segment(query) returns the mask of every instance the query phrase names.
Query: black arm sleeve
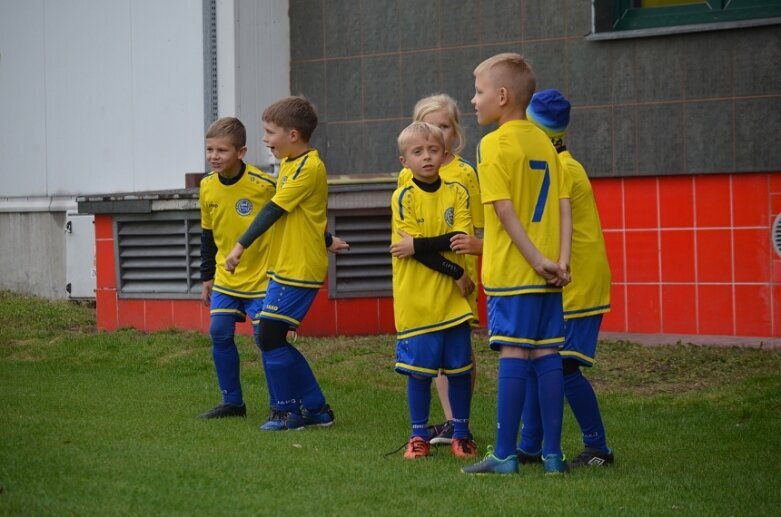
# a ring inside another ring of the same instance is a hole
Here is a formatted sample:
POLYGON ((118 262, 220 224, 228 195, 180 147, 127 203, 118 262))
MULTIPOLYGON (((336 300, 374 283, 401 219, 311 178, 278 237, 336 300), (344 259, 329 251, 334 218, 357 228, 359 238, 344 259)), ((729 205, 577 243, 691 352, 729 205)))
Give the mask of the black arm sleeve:
POLYGON ((201 253, 200 278, 203 282, 212 280, 214 278, 216 269, 216 260, 215 260, 217 249, 212 230, 204 229, 201 235, 201 253))
POLYGON ((457 234, 464 234, 464 232, 451 232, 445 234, 433 237, 426 237, 414 238, 413 241, 414 248, 416 253, 423 252, 450 251, 450 239, 457 234))
POLYGON ((325 232, 324 236, 325 244, 326 248, 328 248, 332 245, 333 241, 333 236, 330 232, 326 231, 325 232))
POLYGON ((271 201, 269 201, 260 211, 243 235, 240 237, 238 242, 245 248, 247 248, 276 222, 286 211, 271 201))
POLYGON ((422 253, 415 253, 412 257, 424 265, 433 270, 458 280, 464 273, 464 269, 444 257, 438 253, 434 252, 426 252, 422 253))

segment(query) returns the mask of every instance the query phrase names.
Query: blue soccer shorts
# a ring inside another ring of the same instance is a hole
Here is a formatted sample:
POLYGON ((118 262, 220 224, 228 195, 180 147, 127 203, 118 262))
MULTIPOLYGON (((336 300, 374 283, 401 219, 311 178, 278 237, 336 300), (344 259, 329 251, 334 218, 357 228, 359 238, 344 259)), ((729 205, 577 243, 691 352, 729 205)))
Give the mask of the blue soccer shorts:
POLYGON ((441 372, 448 376, 455 376, 469 374, 473 368, 471 340, 471 330, 468 321, 454 327, 397 340, 395 370, 402 374, 429 377, 435 377, 441 372))
POLYGON ((263 307, 264 302, 264 298, 243 298, 216 291, 212 291, 211 295, 210 312, 211 317, 220 316, 232 316, 236 322, 244 322, 249 314, 253 326, 259 323, 257 315, 263 307))
POLYGON ((594 364, 600 326, 603 318, 603 314, 589 316, 580 318, 574 318, 565 320, 565 331, 566 337, 565 344, 560 353, 563 358, 573 359, 577 360, 586 366, 590 367, 594 364))
POLYGON ((291 328, 297 328, 310 308, 318 292, 319 288, 304 288, 281 284, 272 279, 269 283, 266 293, 265 302, 260 313, 260 318, 287 322, 291 328))
POLYGON ((540 348, 561 347, 565 342, 562 298, 561 291, 552 293, 535 293, 507 296, 492 296, 488 298, 489 343, 492 350, 498 350, 503 346, 513 346, 534 349, 540 348))

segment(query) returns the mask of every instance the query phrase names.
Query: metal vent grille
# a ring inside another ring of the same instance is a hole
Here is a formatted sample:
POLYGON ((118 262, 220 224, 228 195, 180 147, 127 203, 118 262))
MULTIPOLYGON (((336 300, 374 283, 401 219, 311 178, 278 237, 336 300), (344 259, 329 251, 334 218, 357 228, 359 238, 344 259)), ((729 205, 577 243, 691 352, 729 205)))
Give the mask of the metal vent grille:
POLYGON ((391 214, 388 208, 370 210, 354 211, 337 211, 330 213, 331 222, 330 227, 334 229, 334 234, 350 243, 350 252, 333 256, 329 266, 329 294, 330 298, 392 296, 392 273, 391 256, 389 252, 391 228, 391 214))
POLYGON ((116 219, 115 224, 115 244, 116 248, 118 288, 119 294, 129 297, 140 296, 195 297, 200 295, 200 217, 198 211, 157 213, 149 216, 116 219))
POLYGON ((773 225, 771 233, 772 235, 773 244, 776 254, 781 258, 781 214, 778 214, 775 219, 773 225))

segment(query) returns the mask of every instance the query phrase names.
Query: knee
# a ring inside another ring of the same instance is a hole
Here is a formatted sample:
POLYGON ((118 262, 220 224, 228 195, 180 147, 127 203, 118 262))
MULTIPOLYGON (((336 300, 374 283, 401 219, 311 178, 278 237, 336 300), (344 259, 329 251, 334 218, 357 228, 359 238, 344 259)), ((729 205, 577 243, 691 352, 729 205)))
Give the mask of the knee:
POLYGON ((216 317, 211 317, 209 333, 213 341, 222 341, 226 339, 230 339, 233 337, 235 329, 235 323, 232 317, 218 316, 216 317))
POLYGON ((270 320, 263 320, 256 328, 256 345, 264 352, 268 352, 275 349, 283 347, 287 345, 286 336, 289 327, 287 323, 270 320))

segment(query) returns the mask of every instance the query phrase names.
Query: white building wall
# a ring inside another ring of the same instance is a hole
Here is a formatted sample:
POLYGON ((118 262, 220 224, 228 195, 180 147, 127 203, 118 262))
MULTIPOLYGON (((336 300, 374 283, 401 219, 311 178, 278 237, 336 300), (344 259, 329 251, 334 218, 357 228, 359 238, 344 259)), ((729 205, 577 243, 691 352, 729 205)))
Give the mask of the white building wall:
POLYGON ((190 0, 72 0, 29 0, 23 1, 0 1, 0 127, 0 198, 77 195, 177 188, 184 186, 184 173, 203 170, 202 144, 204 119, 203 66, 203 3, 190 0))

